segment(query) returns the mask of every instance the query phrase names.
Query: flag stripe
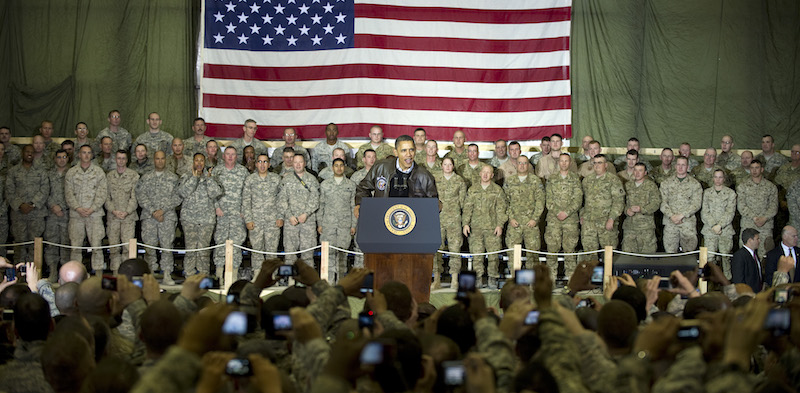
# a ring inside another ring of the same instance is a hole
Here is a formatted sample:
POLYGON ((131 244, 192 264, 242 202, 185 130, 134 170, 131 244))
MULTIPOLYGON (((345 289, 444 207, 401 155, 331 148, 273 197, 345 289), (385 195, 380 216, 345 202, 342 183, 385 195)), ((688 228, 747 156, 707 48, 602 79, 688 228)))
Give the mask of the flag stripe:
POLYGON ((564 109, 570 109, 570 96, 529 98, 517 99, 487 99, 426 97, 367 94, 336 95, 301 97, 271 97, 228 95, 204 94, 203 101, 203 106, 207 107, 218 108, 265 110, 300 110, 334 108, 390 108, 408 110, 484 112, 519 112, 564 109))
POLYGON ((557 22, 504 25, 492 25, 476 23, 414 21, 373 19, 367 18, 357 18, 355 26, 355 34, 374 34, 398 36, 466 38, 471 39, 531 39, 561 37, 569 36, 570 30, 570 21, 557 22))
POLYGON ((525 40, 488 40, 472 39, 405 37, 364 34, 356 34, 356 48, 379 48, 403 50, 422 51, 426 50, 448 52, 497 53, 525 53, 544 52, 565 51, 569 49, 569 41, 567 37, 525 40))
MULTIPOLYGON (((538 0, 534 1, 528 0, 459 0, 455 2, 452 0, 426 0, 423 2, 416 2, 415 7, 440 7, 453 8, 455 3, 459 8, 481 10, 500 10, 524 12, 532 10, 567 7, 571 7, 572 0, 538 0)), ((397 6, 408 6, 409 0, 356 0, 356 6, 367 4, 397 6)))
POLYGON ((496 70, 434 67, 418 67, 360 64, 308 67, 251 67, 207 64, 204 68, 204 75, 208 78, 250 80, 268 80, 291 81, 361 78, 374 78, 408 80, 447 81, 495 83, 513 83, 536 82, 569 79, 568 67, 556 67, 536 69, 526 69, 496 70))
POLYGON ((459 98, 481 98, 488 99, 544 97, 570 95, 570 80, 509 84, 499 84, 396 80, 364 78, 288 82, 276 81, 251 81, 207 78, 202 81, 204 93, 225 95, 236 94, 255 96, 301 96, 345 94, 375 94, 459 98))
MULTIPOLYGON (((508 140, 530 140, 537 139, 557 133, 564 135, 571 135, 571 125, 500 128, 487 129, 481 128, 440 127, 421 124, 411 126, 390 124, 377 124, 383 127, 385 137, 392 139, 404 134, 413 134, 413 130, 418 127, 423 127, 426 131, 429 140, 447 141, 451 139, 454 132, 460 130, 466 133, 469 141, 490 141, 497 140, 499 135, 508 140)), ((356 138, 365 139, 371 126, 376 125, 375 123, 337 123, 340 138, 356 138)), ((207 123, 207 134, 225 138, 240 138, 242 134, 242 124, 207 123)), ((299 137, 306 140, 310 139, 325 138, 324 130, 327 123, 318 123, 295 127, 299 137)), ((260 139, 281 139, 285 126, 267 126, 259 125, 256 137, 260 139)), ((358 147, 351 143, 352 148, 358 147)), ((350 142, 344 139, 345 144, 350 142)))
POLYGON ((442 127, 499 128, 509 128, 526 127, 532 124, 541 125, 564 125, 570 123, 571 113, 570 109, 503 113, 481 112, 457 112, 371 108, 347 108, 296 110, 289 111, 284 110, 223 109, 205 107, 205 114, 216 121, 232 124, 239 123, 244 119, 253 118, 260 124, 268 125, 287 126, 298 124, 298 119, 305 119, 304 124, 348 123, 348 119, 358 118, 368 123, 383 124, 389 118, 393 124, 412 126, 418 124, 425 124, 442 127))
POLYGON ((364 4, 355 4, 355 11, 359 18, 371 18, 416 21, 440 21, 495 24, 516 24, 564 21, 570 20, 571 7, 550 8, 538 10, 526 10, 522 12, 510 12, 506 10, 487 10, 460 8, 430 7, 413 7, 390 5, 364 4))

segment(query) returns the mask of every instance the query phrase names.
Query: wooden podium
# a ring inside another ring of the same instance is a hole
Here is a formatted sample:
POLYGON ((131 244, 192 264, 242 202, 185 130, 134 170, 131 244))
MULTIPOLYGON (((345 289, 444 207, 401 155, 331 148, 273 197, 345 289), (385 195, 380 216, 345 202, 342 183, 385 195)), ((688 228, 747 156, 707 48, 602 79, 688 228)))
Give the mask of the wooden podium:
POLYGON ((361 204, 356 241, 365 255, 365 266, 375 272, 375 289, 379 288, 387 281, 401 281, 408 286, 417 303, 428 302, 430 298, 430 288, 434 256, 441 242, 438 202, 438 198, 363 198, 361 204))

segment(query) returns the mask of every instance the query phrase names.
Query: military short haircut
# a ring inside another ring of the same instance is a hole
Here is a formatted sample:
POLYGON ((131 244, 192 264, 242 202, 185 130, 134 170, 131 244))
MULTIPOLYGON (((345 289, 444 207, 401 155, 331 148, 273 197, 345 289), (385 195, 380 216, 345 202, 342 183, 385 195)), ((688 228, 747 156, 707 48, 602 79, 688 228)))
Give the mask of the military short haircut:
POLYGON ((412 137, 408 135, 400 135, 395 141, 395 148, 397 148, 401 142, 408 141, 412 142, 413 144, 413 137, 412 137))
POLYGON ((742 237, 742 242, 745 244, 756 236, 760 234, 759 233, 756 229, 752 228, 747 228, 742 231, 741 239, 742 237))

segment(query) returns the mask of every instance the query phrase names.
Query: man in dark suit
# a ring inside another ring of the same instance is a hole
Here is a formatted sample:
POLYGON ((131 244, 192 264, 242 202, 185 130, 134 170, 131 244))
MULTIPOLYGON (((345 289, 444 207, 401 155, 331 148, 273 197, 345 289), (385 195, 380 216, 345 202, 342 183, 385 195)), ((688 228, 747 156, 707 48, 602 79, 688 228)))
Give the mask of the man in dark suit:
MULTIPOLYGON (((778 266, 778 261, 781 256, 787 256, 791 258, 793 262, 793 266, 788 273, 789 282, 800 282, 800 272, 796 268, 797 260, 800 250, 797 246, 798 242, 798 234, 797 229, 791 226, 785 226, 782 231, 781 236, 781 242, 773 249, 766 254, 765 269, 765 274, 764 276, 766 285, 773 285, 774 274, 777 270, 778 266)), ((780 280, 779 284, 784 284, 785 278, 780 280)))
POLYGON ((764 280, 761 263, 757 257, 757 250, 760 240, 758 231, 752 228, 746 228, 742 233, 742 240, 745 245, 734 253, 731 262, 731 283, 743 283, 749 285, 756 294, 762 290, 764 280))

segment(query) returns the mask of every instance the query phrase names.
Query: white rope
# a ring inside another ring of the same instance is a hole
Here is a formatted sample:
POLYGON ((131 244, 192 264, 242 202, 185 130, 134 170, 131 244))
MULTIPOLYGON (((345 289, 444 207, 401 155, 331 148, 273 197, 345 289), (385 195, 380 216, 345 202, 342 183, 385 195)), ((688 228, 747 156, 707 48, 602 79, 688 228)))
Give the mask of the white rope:
POLYGON ((641 257, 671 257, 691 255, 700 253, 700 251, 698 250, 681 253, 667 254, 643 254, 635 253, 613 250, 613 252, 618 254, 625 255, 641 257))
POLYGON ((329 248, 330 248, 343 252, 354 255, 365 255, 361 252, 353 251, 344 249, 330 245, 329 244, 329 248))
POLYGON ((717 253, 719 252, 708 251, 709 256, 710 255, 713 255, 727 257, 732 257, 733 255, 734 254, 717 253))
POLYGON ((321 248, 321 244, 314 247, 303 250, 291 252, 269 252, 251 249, 237 244, 233 244, 234 247, 254 253, 262 254, 267 255, 294 255, 299 254, 310 251, 316 250, 321 248))
POLYGON ((464 257, 477 256, 485 256, 497 254, 504 253, 511 251, 513 251, 513 249, 505 249, 500 251, 488 252, 471 254, 469 253, 459 253, 440 250, 437 250, 438 253, 444 254, 455 255, 464 257))
POLYGON ((194 249, 175 249, 163 248, 142 243, 137 242, 137 245, 146 248, 170 252, 196 252, 210 250, 226 246, 224 244, 220 244, 212 246, 202 248, 194 249))
POLYGON ((108 249, 117 247, 126 246, 129 244, 127 243, 123 243, 115 245, 100 246, 94 247, 88 246, 90 247, 77 246, 65 245, 51 242, 47 241, 43 241, 42 243, 48 245, 62 248, 73 249, 78 249, 91 251, 94 250, 108 249))
POLYGON ((605 251, 604 250, 590 251, 577 252, 567 253, 553 253, 533 250, 525 249, 523 247, 522 251, 529 252, 542 255, 555 256, 577 256, 594 254, 605 251))
POLYGON ((35 241, 28 241, 26 242, 14 243, 8 244, 4 244, 0 245, 0 247, 12 247, 21 246, 30 245, 35 243, 35 241))

